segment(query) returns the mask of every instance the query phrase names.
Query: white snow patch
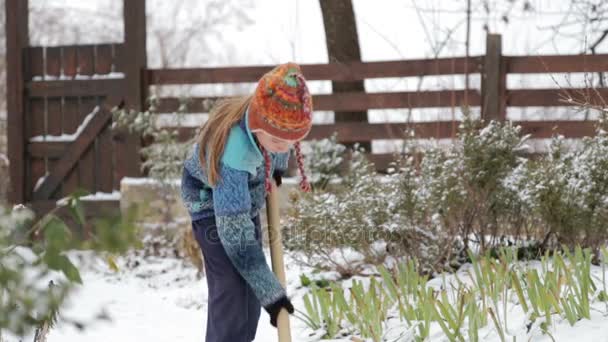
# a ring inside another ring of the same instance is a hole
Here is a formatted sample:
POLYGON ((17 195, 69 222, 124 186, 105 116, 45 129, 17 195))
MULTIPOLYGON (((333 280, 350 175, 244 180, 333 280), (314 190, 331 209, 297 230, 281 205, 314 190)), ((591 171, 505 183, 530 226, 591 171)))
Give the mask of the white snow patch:
MULTIPOLYGON (((162 184, 157 180, 152 178, 142 177, 124 177, 121 181, 121 185, 141 186, 142 185, 150 185, 152 186, 162 184)), ((165 182, 165 184, 170 184, 176 186, 181 186, 181 179, 170 179, 165 182)))
POLYGON ((99 110, 99 106, 96 106, 92 112, 87 115, 82 123, 80 124, 75 133, 71 134, 63 134, 58 136, 54 135, 41 135, 30 138, 30 142, 71 142, 75 141, 94 116, 99 110))
POLYGON ((37 181, 34 187, 34 191, 37 191, 41 185, 42 185, 49 175, 48 171, 47 171, 44 176, 40 177, 37 181))
POLYGON ((120 200, 121 196, 121 192, 116 190, 111 193, 97 192, 94 194, 84 196, 80 197, 81 200, 86 201, 111 201, 120 200))

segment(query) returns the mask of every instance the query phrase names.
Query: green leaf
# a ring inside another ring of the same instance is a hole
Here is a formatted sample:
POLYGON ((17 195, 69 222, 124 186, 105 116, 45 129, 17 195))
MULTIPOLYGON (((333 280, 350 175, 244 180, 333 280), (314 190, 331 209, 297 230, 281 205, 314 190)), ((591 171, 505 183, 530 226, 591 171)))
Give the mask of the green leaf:
POLYGON ((50 269, 60 271, 64 273, 68 280, 75 283, 82 284, 82 280, 79 271, 66 255, 50 253, 46 252, 44 256, 44 260, 50 269))

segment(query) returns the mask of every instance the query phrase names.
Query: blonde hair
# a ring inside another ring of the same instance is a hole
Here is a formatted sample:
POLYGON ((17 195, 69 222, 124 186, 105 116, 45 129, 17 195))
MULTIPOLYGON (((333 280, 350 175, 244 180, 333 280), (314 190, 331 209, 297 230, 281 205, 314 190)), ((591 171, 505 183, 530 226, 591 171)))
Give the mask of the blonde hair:
POLYGON ((231 127, 239 121, 243 117, 244 113, 252 99, 252 96, 243 96, 224 99, 217 103, 209 113, 209 118, 201 127, 198 139, 199 147, 199 158, 202 168, 206 167, 208 179, 211 186, 215 186, 219 180, 219 172, 218 167, 231 127), (208 159, 209 165, 205 165, 208 159))

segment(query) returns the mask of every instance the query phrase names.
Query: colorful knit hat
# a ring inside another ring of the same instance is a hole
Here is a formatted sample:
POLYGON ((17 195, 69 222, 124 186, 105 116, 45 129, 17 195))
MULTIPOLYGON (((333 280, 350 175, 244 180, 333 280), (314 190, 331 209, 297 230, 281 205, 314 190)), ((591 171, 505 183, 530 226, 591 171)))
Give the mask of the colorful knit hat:
MULTIPOLYGON (((312 126, 312 98, 310 94, 304 77, 299 66, 294 63, 285 63, 276 67, 264 75, 259 81, 249 107, 249 120, 248 125, 251 130, 259 129, 275 137, 286 140, 295 140, 296 160, 301 177, 300 188, 304 191, 310 191, 310 186, 305 175, 302 156, 299 141, 306 137, 312 126)), ((270 159, 265 149, 262 149, 265 157, 267 174, 266 179, 266 187, 270 192, 270 159)))

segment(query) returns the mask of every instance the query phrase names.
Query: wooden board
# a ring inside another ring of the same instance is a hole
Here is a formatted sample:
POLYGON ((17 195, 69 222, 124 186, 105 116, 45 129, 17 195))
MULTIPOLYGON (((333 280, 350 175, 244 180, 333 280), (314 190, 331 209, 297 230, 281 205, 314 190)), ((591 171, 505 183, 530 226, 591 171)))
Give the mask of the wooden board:
POLYGON ((41 47, 33 47, 27 49, 28 53, 27 54, 29 62, 28 61, 29 72, 31 77, 43 77, 45 73, 44 70, 44 49, 41 47))
MULTIPOLYGON (((41 99, 33 99, 29 101, 28 109, 29 107, 28 128, 28 134, 27 132, 28 139, 34 136, 46 135, 46 130, 44 122, 45 120, 45 101, 41 99)), ((26 184, 27 198, 30 198, 30 194, 32 194, 35 186, 39 179, 45 175, 46 171, 46 164, 45 157, 34 157, 28 158, 29 171, 28 174, 28 179, 26 184)))
POLYGON ((54 77, 60 76, 61 72, 61 47, 46 47, 46 56, 45 60, 46 64, 46 75, 54 77))
MULTIPOLYGON (((95 148, 93 143, 84 152, 79 162, 79 173, 80 187, 92 193, 96 192, 95 177, 96 170, 95 163, 95 148)), ((80 121, 82 122, 87 115, 94 110, 98 103, 97 98, 91 97, 81 98, 80 108, 79 106, 80 121)))
POLYGON ((73 77, 77 74, 78 70, 78 58, 77 54, 78 50, 77 46, 65 46, 62 50, 62 63, 64 76, 73 77))
MULTIPOLYGON (((321 111, 343 111, 377 109, 422 108, 455 107, 459 108, 464 102, 465 94, 465 90, 444 90, 440 91, 402 92, 365 93, 361 92, 317 95, 313 96, 314 110, 321 111)), ((205 105, 205 100, 212 102, 219 98, 210 98, 196 97, 191 99, 187 112, 194 113, 206 113, 210 106, 205 105)), ((180 98, 160 98, 157 112, 162 113, 171 113, 177 111, 180 105, 180 98)), ((474 90, 467 91, 469 105, 474 107, 481 105, 481 97, 478 91, 474 90)))
POLYGON ((92 75, 94 72, 94 45, 82 45, 78 47, 78 74, 83 75, 92 75))
MULTIPOLYGON (((63 130, 64 134, 74 134, 81 123, 81 116, 79 112, 79 98, 75 97, 64 97, 63 118, 63 130)), ((63 183, 63 189, 62 196, 68 196, 78 189, 79 185, 79 161, 69 172, 63 183)), ((64 144, 64 150, 57 157, 61 157, 67 148, 67 144, 64 144)))
MULTIPOLYGON (((412 77, 436 75, 446 75, 470 73, 480 73, 482 57, 476 56, 467 59, 463 57, 417 60, 386 61, 380 62, 354 62, 301 65, 303 73, 308 80, 356 81, 371 78, 404 77, 412 77)), ((193 68, 173 69, 147 69, 148 78, 151 85, 188 84, 255 82, 265 73, 271 70, 273 66, 245 66, 243 67, 193 68)))
POLYGON ((97 172, 96 181, 96 188, 99 191, 109 193, 114 189, 114 181, 113 148, 112 133, 110 128, 105 128, 97 139, 95 163, 97 172))
POLYGON ((112 70, 113 56, 112 58, 113 50, 112 44, 101 44, 96 46, 95 69, 95 74, 102 75, 109 74, 112 70))

